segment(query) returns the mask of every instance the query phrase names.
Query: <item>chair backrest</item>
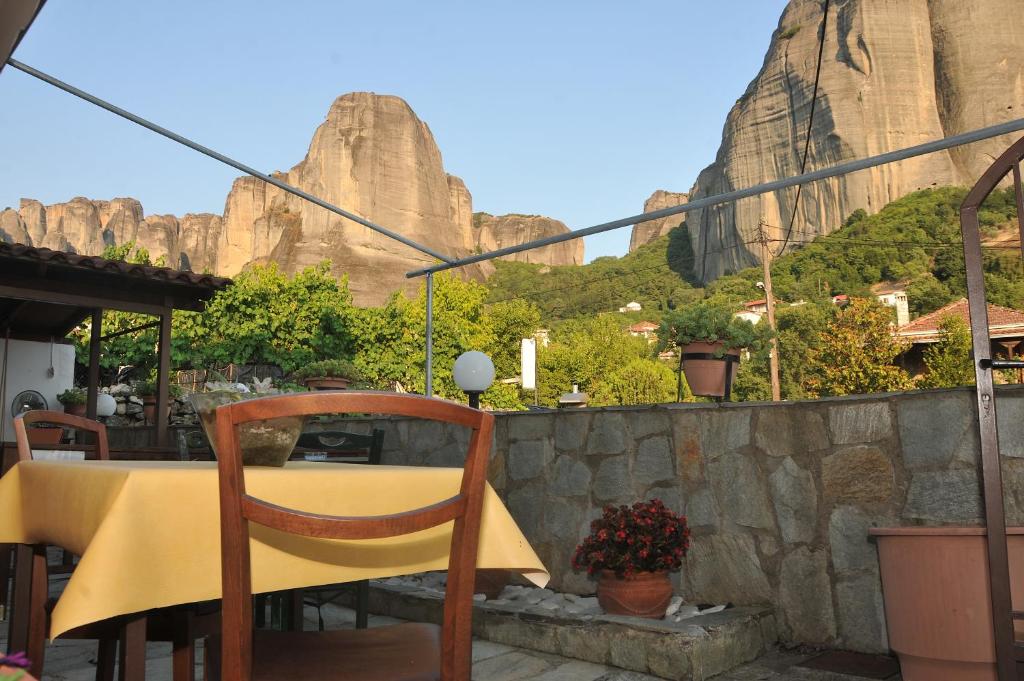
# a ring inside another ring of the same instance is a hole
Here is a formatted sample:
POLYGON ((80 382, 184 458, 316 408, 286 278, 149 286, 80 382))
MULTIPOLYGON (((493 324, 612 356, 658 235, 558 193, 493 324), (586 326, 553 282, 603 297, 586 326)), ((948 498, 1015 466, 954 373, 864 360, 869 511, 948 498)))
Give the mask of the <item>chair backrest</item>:
POLYGON ((78 430, 90 432, 96 434, 95 459, 109 460, 109 448, 106 429, 103 423, 82 417, 70 415, 62 412, 43 410, 31 410, 20 414, 13 421, 18 452, 18 461, 25 461, 32 460, 32 449, 28 437, 28 426, 41 423, 59 425, 78 430))
POLYGON ((494 418, 490 414, 461 405, 415 395, 351 391, 323 392, 276 396, 222 405, 216 411, 215 439, 217 443, 220 492, 223 602, 222 609, 222 678, 226 681, 251 681, 253 615, 248 522, 252 522, 287 533, 327 539, 371 539, 409 534, 454 521, 444 608, 441 654, 441 681, 468 680, 470 676, 472 601, 482 505, 494 418), (239 424, 279 417, 353 412, 407 416, 455 424, 470 428, 471 433, 459 494, 429 506, 389 515, 366 517, 342 517, 313 514, 264 502, 246 494, 238 430, 239 424))
POLYGON ((303 432, 297 442, 297 447, 307 451, 293 453, 291 460, 335 461, 357 463, 380 464, 385 431, 374 428, 370 434, 362 434, 338 431, 303 432))

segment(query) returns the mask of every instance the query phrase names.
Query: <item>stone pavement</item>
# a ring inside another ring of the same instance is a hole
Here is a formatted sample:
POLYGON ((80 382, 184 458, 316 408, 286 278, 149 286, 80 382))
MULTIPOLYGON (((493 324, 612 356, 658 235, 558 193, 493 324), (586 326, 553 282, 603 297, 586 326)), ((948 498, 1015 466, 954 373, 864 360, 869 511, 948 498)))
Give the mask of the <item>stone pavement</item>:
MULTIPOLYGON (((476 639, 473 648, 474 666, 473 681, 659 681, 655 677, 476 639)), ((801 668, 794 666, 812 655, 805 653, 780 651, 772 652, 751 663, 737 668, 726 674, 715 677, 716 681, 865 681, 861 678, 801 668)), ((95 643, 88 641, 59 641, 47 648, 46 671, 42 681, 94 681, 95 643)), ((146 681, 170 681, 170 644, 149 644, 147 650, 146 681)), ((327 604, 322 609, 326 627, 351 626, 354 621, 353 610, 327 604)), ((371 627, 399 621, 392 618, 373 616, 371 627)), ((0 643, 6 650, 6 626, 0 626, 4 631, 0 643)), ((307 628, 315 628, 315 617, 307 617, 307 628)), ((197 678, 201 678, 201 668, 197 666, 197 678)), ((306 612, 316 616, 314 610, 306 612)))

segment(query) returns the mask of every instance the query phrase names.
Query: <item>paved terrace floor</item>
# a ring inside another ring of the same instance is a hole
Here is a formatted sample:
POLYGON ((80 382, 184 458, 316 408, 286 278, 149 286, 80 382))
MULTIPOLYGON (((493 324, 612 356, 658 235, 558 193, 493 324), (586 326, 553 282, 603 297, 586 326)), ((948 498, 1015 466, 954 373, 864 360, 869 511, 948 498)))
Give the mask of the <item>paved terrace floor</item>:
MULTIPOLYGON (((656 677, 480 640, 475 640, 473 648, 473 681, 659 681, 656 677)), ((715 677, 716 681, 864 681, 863 678, 808 669, 795 666, 814 655, 810 653, 792 652, 779 650, 723 675, 715 677)), ((48 648, 43 681, 92 681, 95 677, 95 641, 58 641, 48 648)), ((146 681, 171 681, 170 644, 149 644, 147 648, 146 681)), ((347 608, 326 604, 321 610, 327 628, 351 627, 354 622, 354 612, 347 608)), ((400 621, 392 618, 372 616, 369 625, 378 626, 400 621)), ((307 608, 307 629, 316 628, 316 609, 307 608)), ((1 645, 6 651, 6 623, 2 623, 1 645)), ((201 665, 197 665, 197 680, 202 678, 201 665)), ((197 659, 203 658, 200 649, 197 659)))

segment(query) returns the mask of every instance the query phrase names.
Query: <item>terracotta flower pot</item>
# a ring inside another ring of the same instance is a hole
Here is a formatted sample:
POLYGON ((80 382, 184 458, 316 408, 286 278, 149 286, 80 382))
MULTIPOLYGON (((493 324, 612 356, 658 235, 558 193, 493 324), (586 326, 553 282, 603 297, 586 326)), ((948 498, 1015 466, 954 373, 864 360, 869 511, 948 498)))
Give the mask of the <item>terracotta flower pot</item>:
POLYGON ((41 446, 59 444, 63 437, 63 428, 55 428, 31 427, 26 430, 29 443, 33 446, 41 446))
POLYGON ((597 587, 598 601, 605 613, 659 619, 663 618, 672 595, 672 587, 667 571, 651 572, 640 572, 629 577, 619 578, 611 570, 602 570, 597 587))
MULTIPOLYGON (((877 536, 883 593, 890 646, 899 655, 903 681, 997 681, 988 573, 986 532, 984 528, 968 527, 914 528, 872 528, 870 534, 877 536)), ((1011 589, 1014 610, 1024 607, 1024 528, 1007 528, 1011 589)), ((1018 639, 1024 632, 1024 627, 1019 621, 1016 625, 1018 639)))
POLYGON ((303 380, 304 385, 309 388, 319 390, 346 389, 350 383, 350 379, 338 377, 311 377, 303 380))
POLYGON ((37 681, 36 678, 31 675, 25 670, 16 667, 12 667, 4 665, 0 665, 0 679, 7 679, 5 678, 17 679, 17 681, 37 681))
POLYGON ((86 412, 86 404, 76 404, 74 405, 66 405, 64 408, 65 413, 76 416, 85 416, 86 412))
POLYGON ((731 373, 730 382, 734 383, 739 360, 739 350, 733 349, 725 351, 725 355, 734 359, 728 360, 724 357, 720 359, 709 357, 720 352, 724 345, 720 342, 711 343, 695 342, 681 347, 683 371, 692 393, 699 396, 724 397, 726 390, 726 370, 731 373), (709 355, 705 358, 687 358, 687 355, 709 355))

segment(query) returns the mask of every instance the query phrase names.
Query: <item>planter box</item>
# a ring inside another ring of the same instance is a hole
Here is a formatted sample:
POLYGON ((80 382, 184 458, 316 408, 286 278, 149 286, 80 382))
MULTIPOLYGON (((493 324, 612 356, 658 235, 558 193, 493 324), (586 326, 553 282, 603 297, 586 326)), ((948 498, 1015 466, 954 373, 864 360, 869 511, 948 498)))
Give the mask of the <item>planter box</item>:
MULTIPOLYGON (((985 527, 954 527, 916 528, 872 528, 869 533, 877 537, 886 615, 890 644, 899 657, 904 681, 997 681, 985 527)), ((1014 610, 1020 610, 1024 604, 1024 527, 1007 528, 1011 588, 1014 610)), ((1018 622, 1018 636, 1024 632, 1018 622)))

